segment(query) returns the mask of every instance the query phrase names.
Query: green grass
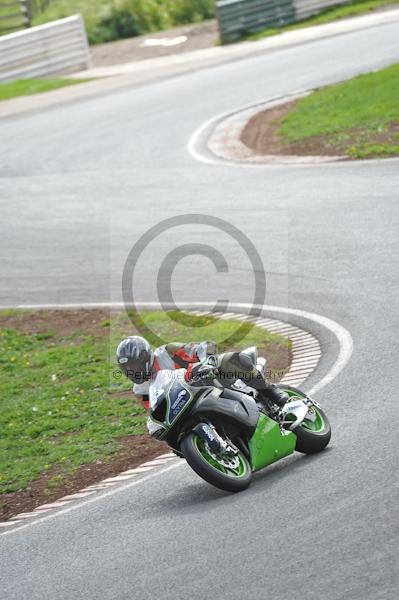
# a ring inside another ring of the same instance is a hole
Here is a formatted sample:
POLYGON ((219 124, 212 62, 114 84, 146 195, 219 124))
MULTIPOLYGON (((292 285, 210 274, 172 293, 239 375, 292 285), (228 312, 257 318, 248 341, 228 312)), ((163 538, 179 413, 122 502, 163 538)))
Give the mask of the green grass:
POLYGON ((259 32, 246 36, 246 39, 254 41, 284 32, 311 26, 323 24, 350 17, 359 15, 376 10, 383 7, 398 4, 399 0, 357 0, 347 4, 330 8, 323 11, 319 14, 295 23, 278 28, 267 28, 259 32))
MULTIPOLYGON (((120 339, 134 332, 134 328, 124 315, 113 315, 102 322, 95 335, 76 331, 66 335, 47 329, 34 333, 24 333, 23 325, 4 326, 5 317, 0 335, 0 494, 26 488, 29 483, 46 473, 51 474, 49 489, 57 488, 65 474, 71 473, 80 465, 108 459, 121 448, 119 437, 146 433, 144 410, 130 392, 131 384, 126 378, 114 376, 119 373, 114 357, 115 349, 120 339)), ((210 317, 194 318, 188 327, 177 324, 166 313, 154 312, 147 315, 146 320, 151 329, 169 341, 209 338, 219 342, 237 329, 237 324, 230 321, 218 321, 210 317)), ((238 343, 240 347, 255 344, 270 357, 282 352, 286 355, 289 343, 286 339, 253 326, 245 338, 238 343)), ((30 330, 29 313, 11 313, 0 313, 0 323, 3 315, 18 321, 24 320, 30 330)), ((219 351, 226 349, 221 343, 219 351)))
POLYGON ((20 80, 4 83, 0 83, 0 101, 9 99, 20 96, 25 96, 54 90, 80 83, 89 80, 85 79, 74 80, 74 79, 61 78, 63 79, 28 79, 20 80))
POLYGON ((215 5, 213 0, 52 0, 47 7, 36 15, 34 21, 35 25, 79 13, 83 15, 90 44, 96 44, 170 28, 179 25, 198 22, 214 16, 215 5))
POLYGON ((374 156, 387 156, 399 154, 399 65, 395 65, 377 72, 359 76, 349 81, 321 89, 298 101, 295 109, 282 119, 279 131, 282 140, 288 143, 302 141, 314 137, 322 136, 324 144, 332 150, 336 149, 352 157, 359 158, 374 156))

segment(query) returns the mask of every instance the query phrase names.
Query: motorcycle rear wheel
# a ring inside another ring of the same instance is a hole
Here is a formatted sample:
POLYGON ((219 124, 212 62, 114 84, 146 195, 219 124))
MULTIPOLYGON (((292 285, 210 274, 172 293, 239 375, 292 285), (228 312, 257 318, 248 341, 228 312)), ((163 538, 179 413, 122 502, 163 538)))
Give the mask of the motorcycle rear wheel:
POLYGON ((252 472, 251 467, 246 457, 240 451, 236 456, 234 460, 227 456, 218 457, 209 451, 209 449, 203 439, 194 432, 190 432, 183 440, 181 444, 181 451, 190 467, 202 478, 209 483, 220 489, 231 492, 238 492, 247 488, 251 482, 252 476, 252 472))
POLYGON ((297 438, 295 450, 302 453, 309 454, 317 453, 325 448, 329 443, 331 436, 331 427, 327 416, 323 410, 319 407, 313 406, 311 411, 314 411, 316 417, 314 421, 305 418, 303 422, 296 428, 294 432, 297 438))

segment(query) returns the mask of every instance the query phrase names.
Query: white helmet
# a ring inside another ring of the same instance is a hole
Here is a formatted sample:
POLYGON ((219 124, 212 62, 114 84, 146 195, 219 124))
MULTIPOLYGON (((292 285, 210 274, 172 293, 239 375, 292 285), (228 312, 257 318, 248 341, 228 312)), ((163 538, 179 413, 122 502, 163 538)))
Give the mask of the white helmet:
POLYGON ((142 383, 150 378, 154 357, 153 353, 149 344, 145 338, 138 336, 129 336, 119 343, 116 353, 117 360, 119 365, 127 377, 136 383, 142 383))

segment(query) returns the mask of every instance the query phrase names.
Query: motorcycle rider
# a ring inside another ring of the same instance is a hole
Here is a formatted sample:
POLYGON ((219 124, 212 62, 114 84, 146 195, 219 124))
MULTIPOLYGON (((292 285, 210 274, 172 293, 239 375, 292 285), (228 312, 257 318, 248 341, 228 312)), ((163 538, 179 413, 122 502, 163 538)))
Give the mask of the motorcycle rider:
POLYGON ((134 383, 133 392, 140 397, 145 408, 149 409, 149 385, 153 376, 160 370, 173 370, 188 367, 205 360, 209 356, 216 353, 216 344, 211 341, 204 341, 200 343, 170 343, 159 347, 153 352, 147 340, 140 336, 129 336, 121 341, 116 352, 117 360, 124 374, 134 383))
POLYGON ((198 343, 193 342, 185 344, 179 343, 171 343, 163 345, 153 351, 146 339, 140 336, 129 336, 121 341, 117 348, 116 355, 119 366, 127 377, 134 382, 133 392, 140 396, 145 408, 149 409, 149 386, 152 379, 159 370, 170 370, 186 368, 186 381, 197 379, 201 381, 214 378, 215 374, 225 387, 230 387, 243 390, 247 385, 250 392, 257 389, 256 397, 257 401, 264 404, 269 410, 272 404, 282 407, 288 399, 288 395, 275 385, 266 381, 261 368, 256 368, 244 362, 240 352, 223 353, 221 363, 216 369, 216 361, 213 359, 214 366, 204 364, 207 358, 216 354, 216 343, 211 341, 205 341, 198 343), (239 381, 240 385, 234 387, 239 381))

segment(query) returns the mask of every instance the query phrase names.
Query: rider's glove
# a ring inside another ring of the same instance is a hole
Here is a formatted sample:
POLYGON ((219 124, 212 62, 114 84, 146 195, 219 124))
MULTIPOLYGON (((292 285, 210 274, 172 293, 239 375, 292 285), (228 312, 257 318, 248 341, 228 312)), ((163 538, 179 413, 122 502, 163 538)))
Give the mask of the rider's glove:
POLYGON ((186 376, 186 380, 192 385, 212 385, 213 380, 216 378, 217 369, 213 366, 209 365, 203 365, 199 363, 191 367, 191 369, 187 370, 186 376))

